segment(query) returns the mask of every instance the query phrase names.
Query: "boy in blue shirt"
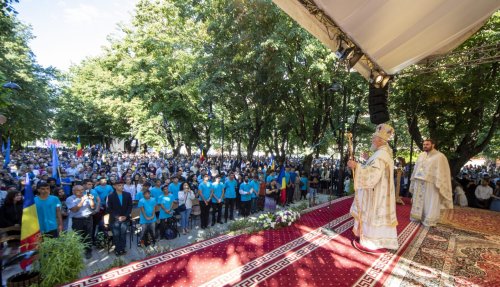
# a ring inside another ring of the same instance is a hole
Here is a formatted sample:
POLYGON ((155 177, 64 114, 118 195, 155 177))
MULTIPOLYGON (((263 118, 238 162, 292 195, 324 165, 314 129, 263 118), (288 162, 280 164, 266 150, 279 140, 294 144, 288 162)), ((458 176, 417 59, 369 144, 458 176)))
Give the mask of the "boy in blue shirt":
POLYGON ((71 186, 72 184, 71 178, 68 177, 66 172, 62 170, 61 175, 61 185, 67 197, 71 196, 72 194, 71 186))
POLYGON ((172 205, 174 201, 173 195, 170 193, 167 186, 164 186, 163 190, 163 194, 157 199, 157 203, 159 207, 160 231, 160 239, 165 239, 165 231, 167 223, 168 220, 173 217, 174 211, 173 209, 172 211, 172 205))
POLYGON ((141 237, 141 243, 139 245, 144 243, 146 238, 145 237, 147 233, 149 233, 154 243, 156 237, 155 234, 156 220, 157 220, 155 212, 156 203, 155 199, 151 197, 150 191, 148 190, 143 193, 144 198, 140 199, 137 207, 141 209, 140 216, 140 223, 142 228, 141 237))
POLYGON ((225 221, 227 224, 228 217, 228 215, 230 220, 234 220, 234 209, 236 198, 236 188, 238 184, 236 180, 235 181, 235 176, 232 172, 229 174, 229 178, 225 183, 225 192, 224 196, 225 206, 225 211, 224 215, 225 221))
POLYGON ((37 211, 39 224, 41 233, 48 235, 52 237, 58 237, 59 233, 63 230, 63 224, 61 210, 61 203, 58 197, 50 195, 50 186, 46 183, 40 183, 37 188, 39 195, 34 199, 37 211))
POLYGON ((209 181, 209 176, 210 175, 206 174, 203 177, 203 181, 198 187, 198 192, 200 203, 201 215, 200 213, 201 223, 201 228, 204 229, 208 227, 209 216, 210 206, 210 202, 212 195, 212 185, 209 181))
POLYGON ((216 221, 216 213, 217 215, 217 223, 223 224, 221 219, 222 217, 221 211, 222 213, 222 204, 224 197, 224 184, 220 182, 220 175, 216 175, 215 180, 215 181, 212 185, 212 191, 213 189, 212 198, 212 226, 214 226, 216 221))
POLYGON ((101 203, 105 203, 108 195, 113 192, 113 188, 109 185, 108 186, 106 178, 101 178, 99 181, 99 185, 97 185, 94 189, 97 193, 99 195, 100 201, 101 203))
POLYGON ((260 187, 260 183, 258 175, 255 175, 253 179, 250 183, 251 187, 251 212, 252 214, 256 212, 257 212, 257 203, 258 195, 260 187))
POLYGON ((149 182, 145 182, 142 186, 141 190, 136 193, 134 200, 137 201, 142 200, 140 199, 144 198, 143 194, 145 190, 150 191, 151 184, 149 182))
POLYGON ((249 179, 247 175, 245 175, 243 184, 242 182, 240 186, 239 192, 241 196, 241 212, 244 217, 248 216, 250 212, 251 202, 251 189, 252 187, 250 183, 249 184, 249 179))
POLYGON ((168 191, 171 193, 174 200, 178 201, 178 194, 180 190, 181 184, 179 183, 179 179, 177 176, 173 176, 172 178, 172 182, 168 185, 168 191))
POLYGON ((151 193, 151 197, 155 198, 153 199, 158 199, 163 193, 161 187, 161 180, 157 179, 153 181, 155 185, 150 189, 151 193))
POLYGON ((306 173, 304 172, 301 177, 300 180, 300 186, 301 194, 300 198, 302 201, 302 198, 306 199, 307 192, 308 188, 308 178, 306 173))

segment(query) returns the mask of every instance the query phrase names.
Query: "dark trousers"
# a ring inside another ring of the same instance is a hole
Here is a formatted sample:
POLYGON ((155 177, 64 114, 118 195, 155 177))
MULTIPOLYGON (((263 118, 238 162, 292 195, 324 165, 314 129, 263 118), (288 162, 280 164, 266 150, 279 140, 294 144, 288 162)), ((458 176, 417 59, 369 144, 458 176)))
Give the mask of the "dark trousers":
POLYGON ((291 203, 293 202, 294 188, 295 187, 289 186, 286 187, 287 203, 291 203))
POLYGON ((301 193, 300 199, 303 200, 301 199, 306 199, 307 191, 308 190, 302 190, 300 191, 301 193))
POLYGON ((217 222, 215 221, 219 222, 217 223, 221 222, 222 214, 222 203, 213 203, 213 202, 211 203, 212 207, 212 223, 213 225, 217 222), (217 217, 216 219, 216 215, 217 213, 217 217))
POLYGON ((92 225, 91 236, 92 242, 95 242, 96 232, 97 229, 102 220, 104 214, 104 210, 99 210, 98 212, 92 215, 92 225))
POLYGON ((117 220, 112 223, 112 229, 113 239, 115 247, 115 252, 121 252, 125 251, 126 241, 126 237, 127 229, 129 225, 129 221, 125 221, 121 222, 117 220))
POLYGON ((201 228, 205 228, 208 226, 209 216, 210 207, 210 203, 209 201, 207 205, 205 202, 206 201, 200 201, 200 206, 201 212, 200 216, 201 220, 201 228))
POLYGON ((234 210, 236 198, 225 198, 225 210, 224 217, 226 222, 228 219, 228 215, 230 220, 234 220, 234 210))
POLYGON ((249 201, 241 201, 240 205, 241 207, 241 212, 244 217, 245 217, 249 216, 251 207, 251 200, 247 200, 249 201))
POLYGON ((256 197, 254 198, 252 198, 251 201, 251 212, 252 214, 257 212, 257 202, 258 198, 256 197))
POLYGON ((85 244, 85 250, 87 253, 91 252, 92 246, 92 236, 93 224, 93 220, 92 216, 88 216, 90 217, 82 218, 72 218, 72 229, 76 232, 81 236, 83 241, 85 244))
POLYGON ((164 218, 166 219, 160 219, 159 228, 159 232, 157 233, 157 237, 161 239, 166 239, 165 234, 165 232, 167 225, 168 218, 164 218))

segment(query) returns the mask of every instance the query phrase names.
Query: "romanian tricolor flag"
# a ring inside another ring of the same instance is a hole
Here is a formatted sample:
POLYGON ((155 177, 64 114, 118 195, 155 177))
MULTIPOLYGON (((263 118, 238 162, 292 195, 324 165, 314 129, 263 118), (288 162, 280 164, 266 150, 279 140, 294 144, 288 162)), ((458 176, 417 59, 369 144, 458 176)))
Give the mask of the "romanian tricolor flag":
POLYGON ((203 149, 201 149, 200 158, 199 160, 202 162, 204 162, 205 158, 203 149))
POLYGON ((286 184, 285 169, 284 165, 282 166, 281 167, 280 172, 277 181, 277 183, 280 184, 281 193, 280 194, 280 198, 281 204, 285 204, 287 196, 286 195, 286 184))
POLYGON ((274 171, 275 169, 275 163, 274 156, 271 156, 271 170, 274 171))
MULTIPOLYGON (((29 174, 26 174, 25 181, 25 188, 23 210, 21 228, 21 237, 20 246, 21 252, 25 252, 36 248, 41 236, 38 218, 37 211, 34 198, 34 194, 31 185, 29 174)), ((29 259, 21 262, 21 266, 23 269, 32 263, 29 259)))
POLYGON ((78 158, 83 156, 83 152, 80 140, 80 138, 78 135, 77 140, 77 146, 76 157, 78 158))

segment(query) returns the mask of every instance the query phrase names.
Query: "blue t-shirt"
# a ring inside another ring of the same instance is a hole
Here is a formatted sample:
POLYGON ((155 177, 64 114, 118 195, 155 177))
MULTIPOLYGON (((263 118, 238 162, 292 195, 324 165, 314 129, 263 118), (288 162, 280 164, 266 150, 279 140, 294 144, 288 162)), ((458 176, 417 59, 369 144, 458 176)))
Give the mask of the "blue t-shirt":
POLYGON ((134 200, 135 200, 139 201, 144 198, 143 193, 144 192, 140 191, 136 193, 134 200))
POLYGON ((139 208, 143 207, 144 209, 144 213, 149 217, 154 215, 154 218, 152 219, 147 220, 144 216, 142 211, 141 210, 140 217, 140 224, 152 223, 156 221, 156 217, 155 212, 156 201, 154 198, 150 197, 150 199, 148 199, 144 198, 139 201, 138 206, 139 208))
POLYGON ((156 199, 157 199, 164 194, 163 193, 163 192, 161 188, 155 186, 150 189, 151 195, 151 197, 155 198, 156 199))
POLYGON ((232 199, 236 198, 236 190, 237 184, 238 184, 236 180, 227 180, 225 183, 225 198, 232 198, 232 199))
MULTIPOLYGON (((171 210, 172 204, 174 200, 172 195, 163 195, 161 196, 160 196, 157 203, 158 203, 158 205, 163 205, 167 210, 171 210)), ((161 206, 160 207, 159 219, 164 219, 172 217, 172 214, 166 213, 161 206)))
MULTIPOLYGON (((212 186, 214 193, 214 194, 217 198, 221 199, 221 203, 223 200, 223 198, 221 198, 223 192, 224 186, 224 184, 219 182, 217 185, 217 183, 213 183, 212 186)), ((217 203, 217 201, 214 196, 212 199, 213 204, 214 203, 217 203)))
POLYGON ((101 203, 105 203, 106 201, 107 196, 114 191, 112 187, 109 185, 105 185, 104 187, 100 185, 97 185, 94 189, 99 196, 101 200, 101 203))
POLYGON ((285 176, 287 187, 290 183, 290 173, 289 172, 285 172, 285 176))
POLYGON ((297 175, 297 173, 295 172, 290 172, 290 179, 291 183, 295 183, 297 175))
MULTIPOLYGON (((72 185, 62 185, 62 187, 65 193, 68 197, 72 195, 71 186, 72 185)), ((68 177, 64 178, 62 178, 61 181, 63 183, 71 183, 71 179, 68 177)))
POLYGON ((257 198, 258 196, 259 191, 260 187, 260 182, 257 180, 253 180, 250 182, 251 188, 252 188, 256 191, 255 192, 251 194, 251 198, 254 199, 252 198, 257 198))
POLYGON ((179 183, 175 184, 173 182, 168 185, 168 189, 169 193, 171 193, 174 200, 178 200, 178 192, 180 191, 181 183, 177 182, 179 183))
POLYGON ((40 232, 44 233, 55 230, 57 230, 58 225, 57 222, 57 211, 56 213, 57 208, 61 208, 61 203, 58 197, 51 195, 49 195, 47 199, 43 200, 38 197, 38 196, 34 198, 37 211, 39 224, 40 226, 40 232))
MULTIPOLYGON (((240 191, 249 192, 251 188, 252 187, 250 183, 248 183, 242 182, 240 186, 240 191)), ((241 201, 247 201, 251 200, 251 195, 249 194, 241 194, 241 201)))
MULTIPOLYGON (((202 191, 202 194, 206 201, 207 200, 208 200, 211 194, 212 184, 210 182, 204 183, 206 182, 202 182, 198 187, 198 189, 202 191)), ((204 199, 200 197, 199 199, 202 200, 204 199)))
POLYGON ((274 175, 268 175, 266 179, 266 183, 270 183, 272 180, 278 178, 274 175))
POLYGON ((120 202, 120 205, 123 205, 123 194, 117 194, 118 197, 120 202))
POLYGON ((303 183, 301 187, 299 188, 302 190, 307 190, 307 188, 308 178, 306 177, 301 177, 300 181, 303 183))

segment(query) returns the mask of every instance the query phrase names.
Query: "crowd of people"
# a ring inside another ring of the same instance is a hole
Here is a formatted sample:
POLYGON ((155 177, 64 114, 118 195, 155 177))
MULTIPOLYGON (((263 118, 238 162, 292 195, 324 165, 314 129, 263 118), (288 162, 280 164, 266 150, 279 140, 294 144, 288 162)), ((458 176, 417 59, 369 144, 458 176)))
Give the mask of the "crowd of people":
MULTIPOLYGON (((58 236, 59 232, 70 229, 80 232, 84 237, 87 258, 92 257, 92 245, 97 244, 97 234, 103 226, 112 231, 116 255, 126 254, 126 237, 132 221, 136 219, 141 226, 141 245, 149 239, 155 241, 169 238, 170 227, 174 226, 179 234, 187 234, 190 230, 189 222, 192 210, 199 211, 201 229, 234 220, 238 216, 245 217, 259 211, 274 212, 279 204, 285 206, 302 199, 309 199, 309 205, 315 205, 318 192, 338 195, 339 177, 338 162, 327 158, 315 160, 310 170, 305 171, 299 158, 291 158, 284 162, 286 189, 282 189, 282 181, 278 180, 280 169, 267 159, 259 156, 248 162, 234 157, 226 157, 222 163, 216 158, 200 159, 197 155, 172 157, 154 154, 140 154, 112 153, 94 148, 86 150, 82 157, 76 157, 74 151, 61 149, 59 153, 59 166, 53 171, 50 149, 36 148, 12 152, 10 163, 0 171, 0 228, 21 224, 25 183, 28 176, 36 195, 35 199, 41 232, 48 236, 58 236), (137 218, 132 218, 136 209, 137 218)), ((500 182, 498 178, 491 180, 495 170, 465 166, 461 178, 453 179, 453 202, 458 205, 500 210, 500 182), (481 180, 479 184, 471 178, 472 174, 481 180)), ((407 166, 401 160, 395 164, 391 161, 389 174, 396 180, 396 171, 401 170, 399 191, 402 196, 409 196, 427 188, 419 183, 426 184, 431 181, 418 174, 419 160, 413 171, 414 178, 410 179, 407 166)), ((341 184, 344 192, 349 191, 353 173, 346 169, 346 181, 341 184)), ((435 224, 436 216, 420 213, 415 218, 425 220, 420 216, 425 216, 426 223, 435 224)), ((450 178, 429 173, 430 178, 442 181, 450 178)))
POLYGON ((139 155, 90 150, 78 159, 73 151, 59 150, 59 165, 53 171, 50 149, 33 149, 12 152, 10 165, 0 172, 1 214, 0 228, 21 224, 25 183, 28 177, 34 191, 41 233, 56 237, 61 231, 70 229, 80 232, 84 237, 87 258, 92 257, 92 245, 97 244, 97 234, 105 225, 112 231, 116 255, 126 254, 125 244, 134 209, 138 210, 138 222, 141 226, 141 238, 156 240, 167 239, 170 225, 181 228, 175 232, 188 234, 191 211, 195 207, 200 209, 200 228, 205 229, 214 225, 233 220, 238 216, 246 217, 258 211, 275 212, 277 205, 285 206, 308 196, 310 205, 314 205, 317 193, 329 188, 330 181, 328 163, 315 163, 310 173, 304 172, 297 159, 288 161, 283 177, 287 187, 281 189, 282 181, 278 182, 279 168, 261 158, 246 162, 229 157, 220 165, 214 157, 203 161, 197 156, 164 157, 150 154, 139 155))

